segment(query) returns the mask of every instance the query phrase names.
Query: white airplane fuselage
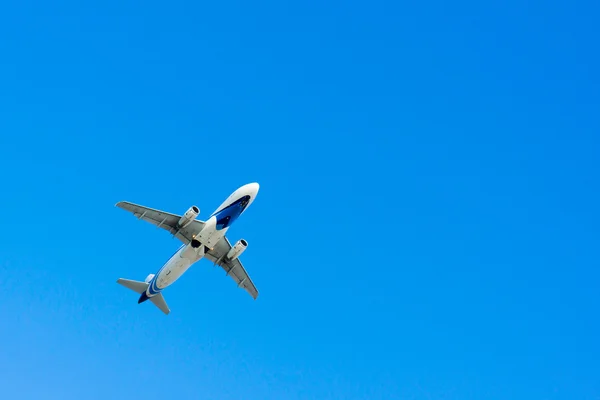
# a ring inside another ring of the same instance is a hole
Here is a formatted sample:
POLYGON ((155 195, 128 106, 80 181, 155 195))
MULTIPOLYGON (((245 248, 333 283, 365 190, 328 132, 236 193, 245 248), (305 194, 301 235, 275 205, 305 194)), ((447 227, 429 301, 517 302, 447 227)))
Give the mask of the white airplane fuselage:
POLYGON ((205 223, 201 230, 195 234, 194 239, 188 244, 183 244, 155 274, 150 274, 144 281, 149 284, 145 292, 141 294, 138 303, 145 301, 157 295, 163 290, 174 283, 178 279, 195 263, 204 257, 206 248, 212 249, 216 243, 224 237, 229 228, 235 221, 249 206, 254 201, 260 186, 256 183, 251 183, 241 187, 232 193, 213 213, 205 223))

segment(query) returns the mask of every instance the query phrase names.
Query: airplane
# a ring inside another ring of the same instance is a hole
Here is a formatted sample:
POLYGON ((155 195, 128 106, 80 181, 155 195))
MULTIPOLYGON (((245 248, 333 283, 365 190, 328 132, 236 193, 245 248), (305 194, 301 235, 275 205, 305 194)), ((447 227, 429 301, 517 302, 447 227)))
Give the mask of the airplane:
POLYGON ((258 296, 258 291, 243 266, 239 258, 248 246, 248 242, 243 239, 238 240, 233 247, 225 235, 231 226, 256 198, 259 188, 259 183, 254 182, 242 186, 236 190, 204 221, 197 219, 201 209, 193 205, 182 215, 173 214, 124 201, 117 202, 116 206, 130 212, 135 216, 169 232, 183 243, 171 257, 156 273, 148 275, 143 282, 134 280, 119 278, 116 282, 139 294, 138 304, 149 300, 165 314, 169 314, 170 310, 162 294, 163 290, 174 283, 178 279, 195 263, 204 257, 223 268, 226 272, 226 276, 231 276, 238 286, 246 290, 255 300, 258 296))

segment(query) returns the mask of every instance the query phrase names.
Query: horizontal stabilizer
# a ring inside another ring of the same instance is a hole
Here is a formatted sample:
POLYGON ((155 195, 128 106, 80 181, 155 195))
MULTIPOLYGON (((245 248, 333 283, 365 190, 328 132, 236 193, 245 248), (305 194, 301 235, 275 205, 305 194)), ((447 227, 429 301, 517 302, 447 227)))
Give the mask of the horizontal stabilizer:
POLYGON ((158 294, 150 298, 150 301, 164 313, 169 315, 170 311, 170 310, 162 294, 163 293, 158 293, 158 294))
POLYGON ((127 288, 139 294, 141 294, 146 291, 149 285, 148 283, 144 282, 119 278, 116 282, 127 288))

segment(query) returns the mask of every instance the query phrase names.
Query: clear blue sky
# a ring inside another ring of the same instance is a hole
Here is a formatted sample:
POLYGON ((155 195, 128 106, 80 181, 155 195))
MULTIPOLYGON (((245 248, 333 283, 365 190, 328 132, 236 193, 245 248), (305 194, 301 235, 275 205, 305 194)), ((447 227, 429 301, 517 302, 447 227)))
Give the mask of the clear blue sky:
POLYGON ((432 2, 225 2, 220 4, 189 2, 9 2, 0 10, 0 173, 1 195, 0 272, 1 281, 0 368, 2 399, 137 399, 141 398, 220 399, 597 400, 600 396, 600 306, 599 153, 600 147, 599 10, 596 2, 432 2), (137 305, 137 295, 114 283, 118 277, 141 279, 158 269, 179 244, 175 238, 113 206, 122 199, 181 214, 194 203, 205 217, 237 187, 256 180, 262 186, 256 201, 228 232, 232 241, 244 237, 250 244, 242 260, 261 293, 256 301, 205 259, 164 292, 173 313, 166 317, 149 303, 137 305))

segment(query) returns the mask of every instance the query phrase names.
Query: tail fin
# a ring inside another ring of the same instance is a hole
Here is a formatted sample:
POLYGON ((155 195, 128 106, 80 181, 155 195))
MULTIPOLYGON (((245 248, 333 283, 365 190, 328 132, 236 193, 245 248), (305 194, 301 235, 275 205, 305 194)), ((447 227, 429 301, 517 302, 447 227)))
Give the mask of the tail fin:
POLYGON ((143 295, 138 302, 139 303, 148 299, 158 308, 165 314, 169 314, 170 310, 161 292, 149 298, 144 295, 149 285, 148 283, 144 282, 120 278, 116 281, 123 286, 137 293, 143 295))
POLYGON ((148 283, 144 282, 119 278, 116 282, 131 290, 139 294, 141 294, 146 291, 149 285, 148 283))

